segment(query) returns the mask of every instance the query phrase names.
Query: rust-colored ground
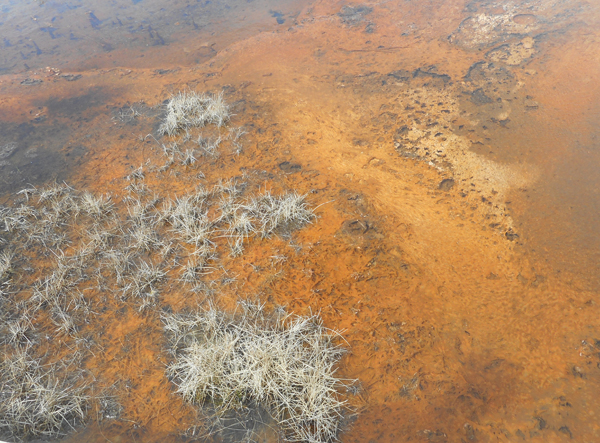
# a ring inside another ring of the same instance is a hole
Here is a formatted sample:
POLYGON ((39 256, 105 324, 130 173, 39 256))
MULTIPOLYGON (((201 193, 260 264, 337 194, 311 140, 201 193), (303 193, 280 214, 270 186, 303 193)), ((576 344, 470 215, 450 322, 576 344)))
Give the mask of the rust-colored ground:
MULTIPOLYGON (((26 125, 40 113, 48 126, 67 125, 71 131, 61 153, 78 144, 86 149, 65 176, 75 188, 118 193, 126 186, 125 175, 156 154, 157 142, 138 138, 156 129, 156 119, 148 109, 178 90, 223 91, 235 114, 234 122, 248 129, 242 155, 227 154, 199 165, 208 183, 245 173, 278 189, 295 189, 310 196, 320 219, 294 235, 296 250, 283 240, 251 244, 247 254, 227 265, 238 278, 237 290, 244 294, 260 293, 262 299, 300 314, 319 311, 328 327, 341 330, 351 349, 340 369, 342 376, 360 379, 363 390, 352 402, 361 410, 342 442, 599 441, 600 344, 597 225, 599 212, 598 133, 600 118, 600 14, 594 2, 528 2, 499 6, 484 2, 366 2, 372 11, 341 9, 351 3, 320 0, 304 8, 290 25, 250 36, 222 48, 205 63, 195 64, 184 58, 166 62, 159 52, 145 52, 146 67, 128 65, 126 49, 113 57, 116 68, 80 70, 81 78, 72 82, 42 72, 4 75, 0 84, 2 122, 26 125), (137 105, 143 115, 130 120, 110 117, 137 105), (268 256, 286 254, 283 275, 268 256), (472 17, 494 17, 495 28, 489 30, 472 17), (26 77, 45 79, 41 85, 19 85, 26 77)), ((102 352, 86 361, 87 368, 107 385, 115 383, 125 411, 120 421, 101 421, 70 437, 68 441, 177 441, 193 420, 193 411, 177 398, 164 374, 166 356, 158 315, 139 315, 132 308, 119 315, 100 315, 102 352)), ((148 181, 150 189, 182 194, 191 181, 166 177, 148 181)), ((191 303, 188 294, 165 292, 164 303, 178 309, 191 303)), ((168 51, 175 54, 184 44, 175 42, 168 51)), ((45 140, 32 141, 43 152, 45 140)))

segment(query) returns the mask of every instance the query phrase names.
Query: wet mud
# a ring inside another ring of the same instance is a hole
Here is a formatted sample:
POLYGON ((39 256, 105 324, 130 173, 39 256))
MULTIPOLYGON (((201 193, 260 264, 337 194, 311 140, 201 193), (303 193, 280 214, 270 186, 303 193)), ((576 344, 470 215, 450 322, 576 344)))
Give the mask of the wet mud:
MULTIPOLYGON (((597 235, 600 175, 596 172, 600 104, 599 70, 600 12, 594 2, 351 2, 323 1, 278 4, 235 3, 201 27, 199 8, 217 8, 216 3, 199 2, 187 16, 184 7, 174 6, 162 27, 151 21, 154 1, 127 2, 127 11, 143 7, 139 37, 123 44, 115 16, 101 10, 63 7, 55 27, 38 31, 52 42, 71 35, 60 21, 79 13, 72 34, 103 32, 92 58, 73 52, 56 71, 45 70, 47 48, 37 38, 19 43, 10 35, 0 85, 0 178, 4 205, 15 200, 14 192, 26 186, 64 180, 77 189, 123 196, 137 167, 146 167, 145 186, 162 195, 182 195, 200 184, 209 188, 231 177, 249 183, 249 189, 295 190, 306 195, 319 217, 306 227, 265 241, 251 240, 242 257, 221 256, 225 274, 215 291, 223 305, 233 307, 238 296, 256 296, 270 307, 282 306, 299 316, 319 312, 326 327, 341 331, 349 351, 339 366, 340 377, 359 380, 346 394, 357 415, 347 414, 341 442, 595 441, 599 439, 600 331, 598 305, 599 239, 597 235), (224 150, 218 157, 202 156, 197 163, 160 170, 164 158, 161 146, 171 141, 157 132, 169 94, 185 90, 222 92, 233 113, 231 124, 245 129, 241 147, 224 150)), ((91 410, 88 422, 62 441, 205 441, 195 433, 199 412, 182 401, 164 372, 169 360, 160 312, 180 312, 204 301, 176 284, 163 288, 155 310, 139 312, 136 305, 93 290, 87 295, 98 307, 95 317, 81 328, 97 345, 81 364, 108 400, 91 410)), ((255 426, 257 441, 278 441, 277 431, 269 424, 255 426)), ((236 430, 215 436, 215 441, 239 441, 244 431, 236 430)), ((254 410, 250 422, 269 421, 262 410, 254 410)), ((59 6, 46 1, 39 15, 59 6)), ((47 345, 65 352, 64 343, 47 345)))

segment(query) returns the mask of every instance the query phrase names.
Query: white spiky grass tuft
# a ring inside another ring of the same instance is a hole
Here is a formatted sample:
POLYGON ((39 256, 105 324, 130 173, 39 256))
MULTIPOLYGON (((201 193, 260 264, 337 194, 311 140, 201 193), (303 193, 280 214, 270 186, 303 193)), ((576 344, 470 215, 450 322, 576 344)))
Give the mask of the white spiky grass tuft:
POLYGON ((335 343, 340 335, 324 327, 318 316, 267 316, 261 306, 247 304, 239 315, 229 315, 214 309, 195 314, 165 316, 163 320, 176 360, 168 367, 168 373, 177 386, 177 391, 188 402, 214 408, 216 418, 220 418, 232 410, 241 410, 249 404, 258 405, 266 410, 279 425, 287 441, 319 443, 337 440, 347 403, 339 393, 345 382, 335 376, 336 366, 345 350, 335 343))
POLYGON ((189 128, 194 127, 203 127, 208 124, 213 124, 219 127, 228 122, 231 115, 228 106, 223 98, 222 93, 216 94, 202 94, 191 91, 183 91, 171 97, 166 106, 166 115, 162 123, 159 128, 159 133, 164 135, 175 136, 181 131, 185 131, 189 128))
POLYGON ((55 437, 63 435, 85 420, 90 399, 86 392, 86 386, 77 384, 74 379, 57 378, 55 369, 51 366, 41 365, 39 361, 28 354, 26 350, 17 350, 10 356, 6 356, 0 363, 0 432, 17 438, 46 437, 55 437))

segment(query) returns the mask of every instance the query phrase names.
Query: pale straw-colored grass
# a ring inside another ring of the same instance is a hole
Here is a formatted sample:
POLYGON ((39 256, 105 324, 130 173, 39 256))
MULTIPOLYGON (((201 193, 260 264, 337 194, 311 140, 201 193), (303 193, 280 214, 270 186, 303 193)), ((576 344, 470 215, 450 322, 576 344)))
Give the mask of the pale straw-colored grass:
POLYGON ((168 374, 177 386, 177 391, 188 402, 214 409, 215 418, 221 418, 233 410, 242 410, 252 403, 264 408, 278 424, 286 441, 316 443, 333 441, 338 438, 341 422, 347 405, 339 391, 346 383, 336 376, 336 366, 345 351, 337 344, 340 335, 324 327, 318 316, 280 316, 266 315, 261 306, 247 304, 237 315, 229 315, 214 309, 195 314, 167 316, 163 320, 176 358, 168 369, 168 374))
POLYGON ((165 135, 174 136, 181 132, 193 127, 203 127, 208 124, 213 124, 219 127, 228 122, 231 115, 228 106, 224 100, 222 93, 216 94, 209 94, 199 93, 192 91, 186 91, 178 93, 170 98, 166 106, 166 114, 164 119, 159 128, 159 133, 165 135))
POLYGON ((44 366, 24 349, 19 349, 9 356, 5 356, 0 362, 0 433, 18 439, 28 439, 38 437, 58 437, 64 435, 85 420, 90 399, 86 392, 86 386, 78 383, 76 377, 62 378, 57 375, 57 367, 50 365, 44 366))

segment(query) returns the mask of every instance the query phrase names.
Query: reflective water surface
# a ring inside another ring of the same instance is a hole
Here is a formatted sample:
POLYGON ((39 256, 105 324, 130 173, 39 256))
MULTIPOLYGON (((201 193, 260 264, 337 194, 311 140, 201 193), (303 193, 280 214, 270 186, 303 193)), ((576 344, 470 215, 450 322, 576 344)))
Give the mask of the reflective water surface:
MULTIPOLYGON (((166 138, 157 134, 165 100, 180 90, 222 92, 232 107, 232 122, 246 130, 242 153, 202 159, 196 167, 144 179, 151 191, 180 195, 200 183, 211 187, 220 179, 253 177, 278 189, 296 189, 317 206, 318 220, 289 238, 275 238, 265 247, 251 246, 243 257, 225 259, 237 285, 228 297, 258 293, 262 301, 298 314, 320 312, 326 327, 341 330, 349 351, 338 370, 342 377, 360 380, 360 389, 348 398, 356 411, 339 439, 344 442, 600 441, 598 390, 600 386, 600 237, 597 233, 600 214, 600 7, 595 1, 522 0, 509 2, 452 0, 355 2, 326 0, 128 1, 80 1, 5 1, 0 4, 1 55, 0 68, 0 188, 6 205, 21 188, 65 181, 77 189, 122 195, 131 171, 160 157, 166 138), (285 266, 275 269, 272 256, 286 256, 285 266)), ((123 409, 118 418, 96 412, 64 441, 196 441, 191 430, 199 418, 176 394, 164 371, 168 360, 159 312, 186 308, 195 302, 178 288, 164 288, 158 312, 139 312, 134 306, 87 292, 98 308, 97 317, 82 328, 97 343, 82 364, 97 382, 97 391, 111 387, 123 409)), ((263 426, 256 439, 278 441, 277 429, 263 426)), ((234 442, 245 436, 232 430, 214 438, 234 442)), ((64 351, 60 339, 51 339, 44 347, 64 351)))

